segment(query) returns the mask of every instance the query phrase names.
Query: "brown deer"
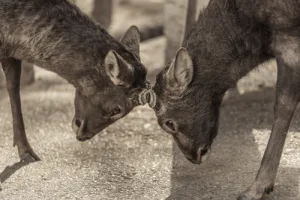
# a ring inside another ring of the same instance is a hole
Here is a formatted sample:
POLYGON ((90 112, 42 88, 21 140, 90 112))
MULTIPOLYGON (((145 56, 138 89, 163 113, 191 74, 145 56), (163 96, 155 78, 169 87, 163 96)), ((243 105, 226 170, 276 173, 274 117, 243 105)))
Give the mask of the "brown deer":
POLYGON ((128 30, 119 43, 105 31, 102 27, 91 20, 74 5, 65 0, 0 0, 0 57, 6 78, 7 88, 11 104, 13 123, 13 144, 17 146, 20 159, 39 160, 38 156, 33 151, 26 137, 21 107, 20 92, 21 61, 26 61, 56 73, 66 80, 76 88, 75 103, 75 115, 72 123, 72 127, 77 136, 77 140, 84 141, 89 139, 112 123, 124 116, 139 104, 138 95, 146 86, 146 68, 140 63, 139 52, 139 46, 140 36, 137 28, 133 26, 128 30))
POLYGON ((278 75, 276 87, 276 100, 274 108, 275 115, 271 135, 256 178, 252 185, 239 196, 239 200, 261 200, 265 194, 271 192, 273 188, 288 129, 296 107, 300 99, 300 30, 299 26, 300 18, 300 0, 294 0, 220 0, 211 0, 205 10, 201 13, 198 21, 189 32, 173 60, 169 63, 165 69, 158 74, 155 86, 149 93, 152 97, 143 100, 156 99, 156 104, 151 105, 155 111, 160 125, 164 130, 172 135, 177 144, 188 160, 196 164, 203 162, 208 156, 212 143, 218 132, 219 115, 221 102, 225 93, 229 88, 234 87, 238 80, 260 64, 272 58, 277 59, 278 75))

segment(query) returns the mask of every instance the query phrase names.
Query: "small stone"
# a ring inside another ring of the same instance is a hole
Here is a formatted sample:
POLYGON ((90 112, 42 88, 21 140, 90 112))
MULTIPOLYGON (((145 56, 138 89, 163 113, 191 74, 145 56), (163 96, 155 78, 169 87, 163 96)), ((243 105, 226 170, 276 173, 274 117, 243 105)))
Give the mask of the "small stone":
POLYGON ((151 127, 151 124, 149 123, 147 123, 144 125, 144 129, 147 129, 151 127))

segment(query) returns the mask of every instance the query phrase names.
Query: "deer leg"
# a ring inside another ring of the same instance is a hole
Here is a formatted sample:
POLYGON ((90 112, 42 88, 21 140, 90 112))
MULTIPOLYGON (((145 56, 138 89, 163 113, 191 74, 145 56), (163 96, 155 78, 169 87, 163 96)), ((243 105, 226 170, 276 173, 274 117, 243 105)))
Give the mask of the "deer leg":
POLYGON ((255 180, 251 186, 243 193, 239 196, 238 200, 258 200, 262 199, 263 195, 272 192, 283 149, 290 122, 292 118, 297 105, 300 99, 299 91, 300 87, 300 73, 299 69, 287 66, 281 58, 277 58, 278 74, 277 82, 276 87, 276 100, 274 108, 274 120, 270 138, 262 160, 261 165, 255 180))
POLYGON ((7 89, 9 95, 11 106, 13 125, 13 146, 17 146, 19 155, 22 161, 37 161, 41 159, 35 154, 30 145, 28 141, 26 136, 24 124, 21 107, 20 94, 20 89, 21 67, 21 61, 11 58, 2 61, 2 65, 4 73, 6 77, 6 81, 7 89))

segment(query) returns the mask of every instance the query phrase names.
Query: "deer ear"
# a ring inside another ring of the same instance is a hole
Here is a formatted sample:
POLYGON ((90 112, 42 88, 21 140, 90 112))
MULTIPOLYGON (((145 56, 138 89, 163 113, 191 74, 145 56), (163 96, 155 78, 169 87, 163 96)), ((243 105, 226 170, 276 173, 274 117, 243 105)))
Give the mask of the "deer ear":
POLYGON ((192 82, 194 73, 193 62, 188 52, 185 48, 181 47, 177 52, 176 56, 169 68, 166 74, 167 86, 170 90, 179 92, 181 93, 185 91, 190 83, 192 82))
POLYGON ((140 54, 139 56, 140 50, 140 46, 139 48, 140 42, 140 34, 138 28, 135 26, 131 26, 126 32, 122 38, 121 37, 120 43, 122 44, 130 51, 140 60, 140 54))
POLYGON ((105 64, 104 62, 106 72, 110 79, 115 85, 129 87, 131 86, 134 74, 134 71, 131 65, 126 62, 122 57, 115 52, 116 51, 110 50, 112 51, 109 51, 105 58, 105 64))

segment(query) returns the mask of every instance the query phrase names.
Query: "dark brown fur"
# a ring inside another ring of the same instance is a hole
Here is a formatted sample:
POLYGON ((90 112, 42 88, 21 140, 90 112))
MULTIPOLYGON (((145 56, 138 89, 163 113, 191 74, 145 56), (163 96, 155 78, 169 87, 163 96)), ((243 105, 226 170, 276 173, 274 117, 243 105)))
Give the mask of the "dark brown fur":
POLYGON ((121 41, 121 43, 112 38, 102 27, 91 20, 74 5, 70 4, 67 0, 0 0, 0 57, 7 80, 7 87, 11 102, 14 132, 14 145, 18 146, 20 158, 32 157, 35 161, 39 159, 32 150, 26 138, 25 130, 22 115, 19 90, 21 67, 21 61, 31 62, 41 67, 56 73, 76 87, 75 108, 75 115, 72 126, 79 140, 83 141, 89 139, 112 123, 126 115, 136 104, 135 97, 145 86, 146 69, 139 60, 139 35, 136 27, 131 27, 121 41))
POLYGON ((184 154, 191 162, 199 164, 209 151, 212 143, 218 132, 218 122, 221 102, 224 94, 229 88, 234 87, 237 81, 260 64, 272 58, 277 59, 278 69, 278 78, 276 88, 275 116, 271 136, 257 176, 254 182, 238 199, 243 200, 257 200, 262 198, 264 194, 272 191, 281 155, 289 125, 300 98, 299 92, 300 86, 300 0, 211 0, 208 6, 201 14, 198 21, 186 37, 181 48, 178 52, 175 59, 157 77, 157 81, 154 90, 157 95, 157 103, 155 110, 159 123, 163 129, 172 134, 176 142, 184 154))

